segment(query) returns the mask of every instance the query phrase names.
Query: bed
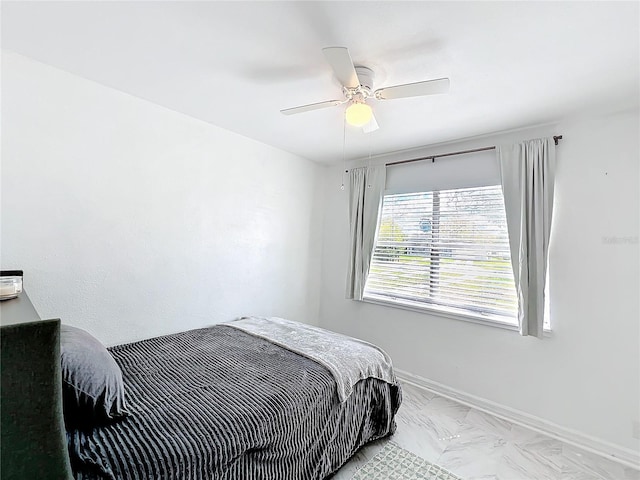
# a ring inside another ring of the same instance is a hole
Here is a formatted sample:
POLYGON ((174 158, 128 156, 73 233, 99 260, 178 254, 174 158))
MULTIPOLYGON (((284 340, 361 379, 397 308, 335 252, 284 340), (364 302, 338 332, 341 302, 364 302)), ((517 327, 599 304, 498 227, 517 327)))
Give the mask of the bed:
POLYGON ((401 389, 396 382, 376 374, 351 379, 345 390, 329 367, 311 358, 304 352, 294 352, 290 347, 226 323, 208 328, 193 330, 113 347, 108 350, 122 371, 128 412, 126 417, 94 427, 66 427, 69 459, 73 475, 77 480, 102 479, 322 479, 330 477, 365 443, 390 435, 395 431, 394 417, 401 403, 401 389))
MULTIPOLYGON (((108 348, 108 352, 95 338, 83 331, 93 342, 88 351, 105 355, 98 365, 114 362, 124 388, 121 406, 127 415, 94 424, 69 422, 74 415, 67 406, 69 327, 56 320, 41 320, 24 292, 19 298, 1 303, 2 347, 2 420, 0 444, 3 480, 46 479, 317 479, 328 478, 364 444, 395 432, 394 417, 400 405, 402 394, 389 363, 386 373, 379 368, 383 362, 362 361, 363 342, 320 330, 315 340, 312 326, 290 332, 291 342, 269 339, 260 331, 250 332, 233 322, 108 348), (346 363, 332 362, 331 352, 346 355, 346 363), (324 358, 311 359, 316 351, 323 352, 324 358), (352 365, 362 363, 354 373, 352 365)), ((98 370, 88 370, 90 381, 100 377, 98 370)), ((81 371, 87 362, 80 361, 81 371)))

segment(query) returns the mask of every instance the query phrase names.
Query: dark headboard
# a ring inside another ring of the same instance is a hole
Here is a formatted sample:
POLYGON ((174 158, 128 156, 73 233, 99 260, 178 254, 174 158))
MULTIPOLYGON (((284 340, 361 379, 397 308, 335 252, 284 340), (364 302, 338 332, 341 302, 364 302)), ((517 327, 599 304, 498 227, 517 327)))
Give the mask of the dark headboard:
POLYGON ((0 442, 0 473, 2 480, 51 479, 60 480, 72 478, 67 450, 62 407, 60 356, 60 320, 41 320, 24 291, 17 298, 0 302, 0 337, 1 341, 0 360, 1 385, 0 414, 1 419, 0 442))

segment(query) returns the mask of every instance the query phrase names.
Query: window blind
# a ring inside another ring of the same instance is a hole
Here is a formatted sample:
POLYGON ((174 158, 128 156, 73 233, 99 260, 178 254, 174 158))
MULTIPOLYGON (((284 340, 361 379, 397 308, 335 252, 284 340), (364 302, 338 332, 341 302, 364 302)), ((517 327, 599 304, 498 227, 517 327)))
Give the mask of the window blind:
POLYGON ((373 258, 363 298, 434 309, 494 319, 506 323, 516 324, 517 301, 511 264, 505 213, 501 186, 491 186, 402 194, 385 195, 373 258))

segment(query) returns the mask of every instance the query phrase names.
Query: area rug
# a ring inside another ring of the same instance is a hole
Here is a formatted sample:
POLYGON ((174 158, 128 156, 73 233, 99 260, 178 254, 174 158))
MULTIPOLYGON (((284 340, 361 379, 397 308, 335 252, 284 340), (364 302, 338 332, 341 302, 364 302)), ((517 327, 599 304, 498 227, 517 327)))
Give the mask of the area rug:
POLYGON ((355 473, 351 480, 462 480, 461 478, 442 468, 425 460, 418 456, 400 447, 392 442, 388 442, 381 451, 355 473))

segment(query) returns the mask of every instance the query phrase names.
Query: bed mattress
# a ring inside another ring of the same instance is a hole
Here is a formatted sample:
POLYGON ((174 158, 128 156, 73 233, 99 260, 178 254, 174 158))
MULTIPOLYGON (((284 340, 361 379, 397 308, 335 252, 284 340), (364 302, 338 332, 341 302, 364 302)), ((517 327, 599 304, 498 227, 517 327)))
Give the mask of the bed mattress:
POLYGON ((189 331, 109 348, 123 372, 131 415, 121 421, 91 430, 70 430, 67 434, 71 464, 76 479, 190 479, 194 480, 217 479, 323 479, 337 470, 365 443, 392 434, 395 428, 394 416, 401 402, 400 387, 374 378, 362 380, 356 384, 350 396, 343 403, 338 400, 335 380, 326 368, 309 359, 260 338, 224 325, 189 331))

